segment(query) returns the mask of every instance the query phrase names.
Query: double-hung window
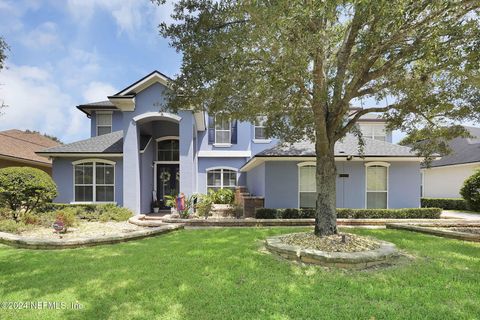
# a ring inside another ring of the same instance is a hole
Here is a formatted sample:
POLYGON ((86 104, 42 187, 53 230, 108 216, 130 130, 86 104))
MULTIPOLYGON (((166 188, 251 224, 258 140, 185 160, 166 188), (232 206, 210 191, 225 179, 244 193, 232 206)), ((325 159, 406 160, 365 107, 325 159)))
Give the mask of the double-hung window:
POLYGON ((366 208, 388 208, 388 164, 368 164, 367 162, 366 167, 366 208))
POLYGON ((112 132, 112 113, 97 113, 96 116, 96 124, 97 136, 110 133, 112 132))
POLYGON ((82 162, 74 162, 74 202, 89 202, 93 203, 98 202, 114 202, 114 191, 115 193, 114 180, 115 170, 114 163, 110 161, 106 162, 99 160, 89 160, 82 162))
POLYGON ((227 119, 219 116, 215 118, 215 144, 230 144, 231 142, 231 124, 230 120, 227 119))
POLYGON ((231 169, 223 168, 212 169, 207 171, 207 190, 215 190, 222 189, 226 188, 234 190, 237 185, 237 171, 231 169))
POLYGON ((254 139, 257 140, 266 140, 265 128, 266 118, 265 116, 258 116, 254 124, 254 139))
POLYGON ((299 208, 314 208, 316 205, 316 166, 312 164, 299 164, 299 208))
POLYGON ((360 127, 363 137, 377 140, 382 141, 386 141, 386 132, 385 127, 384 125, 374 124, 361 124, 360 127))

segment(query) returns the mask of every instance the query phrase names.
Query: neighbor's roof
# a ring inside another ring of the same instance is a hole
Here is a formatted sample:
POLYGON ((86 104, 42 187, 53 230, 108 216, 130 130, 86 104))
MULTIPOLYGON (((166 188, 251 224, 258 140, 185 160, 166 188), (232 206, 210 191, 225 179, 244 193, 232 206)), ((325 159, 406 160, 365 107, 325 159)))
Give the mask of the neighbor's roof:
POLYGON ((12 160, 33 162, 46 165, 51 165, 51 161, 36 154, 36 152, 44 149, 61 145, 62 144, 49 138, 41 134, 13 129, 14 130, 0 131, 0 157, 12 160))
MULTIPOLYGON (((335 157, 345 157, 352 156, 357 160, 362 160, 361 156, 368 158, 398 158, 399 160, 406 159, 417 161, 424 160, 420 158, 408 147, 372 139, 364 138, 365 146, 362 156, 359 150, 358 138, 349 135, 336 143, 334 150, 335 157)), ((312 158, 316 156, 315 146, 311 141, 301 141, 294 143, 280 143, 273 147, 257 154, 244 165, 240 170, 247 171, 263 162, 271 160, 281 160, 287 158, 291 160, 298 158, 312 158)))
POLYGON ((44 156, 62 154, 66 155, 71 154, 95 154, 99 153, 108 154, 121 154, 123 151, 123 131, 118 131, 102 135, 88 139, 60 146, 47 149, 37 153, 44 156))
MULTIPOLYGON (((372 139, 364 138, 365 143, 364 156, 367 157, 380 157, 384 156, 393 157, 414 157, 417 155, 408 147, 402 146, 390 143, 372 139)), ((301 157, 306 156, 315 157, 315 145, 309 141, 301 141, 292 144, 286 143, 280 143, 272 148, 263 151, 256 155, 258 157, 277 157, 275 156, 290 157, 298 156, 301 157)), ((334 151, 335 156, 360 156, 358 142, 358 138, 349 135, 336 143, 334 151)))
POLYGON ((452 153, 444 156, 439 160, 433 161, 430 166, 435 167, 463 164, 480 162, 480 128, 476 127, 470 127, 464 126, 470 133, 474 138, 456 138, 449 141, 448 145, 452 149, 452 153))

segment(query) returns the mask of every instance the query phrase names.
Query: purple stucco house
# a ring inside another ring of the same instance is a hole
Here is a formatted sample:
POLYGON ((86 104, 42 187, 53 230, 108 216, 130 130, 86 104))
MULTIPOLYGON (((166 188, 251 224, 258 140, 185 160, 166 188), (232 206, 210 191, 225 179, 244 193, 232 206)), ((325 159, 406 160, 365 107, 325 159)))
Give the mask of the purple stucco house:
MULTIPOLYGON (((91 119, 91 139, 80 141, 44 150, 38 153, 53 160, 53 177, 58 186, 59 194, 55 201, 61 203, 116 203, 131 209, 136 213, 150 213, 153 195, 161 199, 166 195, 182 192, 188 195, 196 193, 206 193, 208 189, 247 187, 251 194, 264 198, 265 207, 272 208, 314 207, 315 177, 315 157, 313 144, 302 140, 292 145, 265 136, 261 117, 254 123, 216 119, 213 115, 186 109, 173 114, 163 109, 169 78, 156 70, 103 101, 85 104, 76 107, 91 119)), ((356 138, 348 136, 336 145, 335 151, 337 164, 337 206, 349 208, 391 208, 420 207, 420 159, 409 148, 393 144, 391 134, 385 130, 385 123, 376 116, 363 118, 360 124, 366 143, 363 157, 359 156, 356 138)))

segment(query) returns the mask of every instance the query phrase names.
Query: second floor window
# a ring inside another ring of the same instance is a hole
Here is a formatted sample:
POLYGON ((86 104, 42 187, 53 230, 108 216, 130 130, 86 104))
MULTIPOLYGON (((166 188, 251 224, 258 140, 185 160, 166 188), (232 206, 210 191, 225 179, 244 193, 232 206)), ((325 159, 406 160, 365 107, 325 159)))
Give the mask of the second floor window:
POLYGON ((363 137, 377 140, 382 141, 386 141, 386 135, 385 126, 383 125, 363 124, 360 124, 360 129, 362 133, 363 137))
POLYGON ((254 139, 259 140, 266 140, 265 127, 266 117, 264 116, 258 116, 254 124, 254 139))
POLYGON ((110 133, 112 132, 112 113, 97 113, 96 118, 97 136, 110 133))
POLYGON ((215 120, 215 143, 218 144, 230 144, 231 142, 231 124, 229 120, 224 118, 216 117, 215 120))

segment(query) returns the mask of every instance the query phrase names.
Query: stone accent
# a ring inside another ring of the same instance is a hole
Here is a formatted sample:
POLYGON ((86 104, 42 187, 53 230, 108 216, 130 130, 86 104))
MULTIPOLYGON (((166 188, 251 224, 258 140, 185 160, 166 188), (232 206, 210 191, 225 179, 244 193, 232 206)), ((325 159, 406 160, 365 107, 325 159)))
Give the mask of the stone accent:
POLYGON ((358 252, 327 252, 311 249, 307 249, 282 243, 280 239, 283 235, 268 238, 265 242, 266 248, 271 252, 280 256, 286 259, 309 264, 315 264, 324 266, 351 269, 361 269, 389 262, 393 258, 398 257, 398 252, 394 244, 380 240, 381 244, 379 248, 374 250, 358 252))
POLYGON ((386 225, 386 228, 391 229, 405 230, 418 232, 442 237, 455 239, 467 241, 480 242, 480 234, 475 234, 462 232, 450 230, 436 229, 438 228, 459 227, 480 227, 480 221, 453 221, 449 220, 440 222, 439 221, 427 223, 390 223, 386 225))
POLYGON ((65 249, 99 245, 116 243, 139 239, 166 233, 176 230, 183 229, 184 226, 180 224, 167 224, 163 223, 164 225, 153 228, 132 232, 127 234, 101 237, 78 239, 43 239, 27 237, 23 237, 18 235, 8 233, 0 232, 0 243, 1 243, 15 247, 33 249, 65 249))
POLYGON ((244 212, 243 215, 246 218, 255 218, 255 208, 264 208, 264 198, 262 197, 254 196, 250 194, 245 186, 238 186, 235 191, 235 203, 239 204, 243 209, 244 212))

